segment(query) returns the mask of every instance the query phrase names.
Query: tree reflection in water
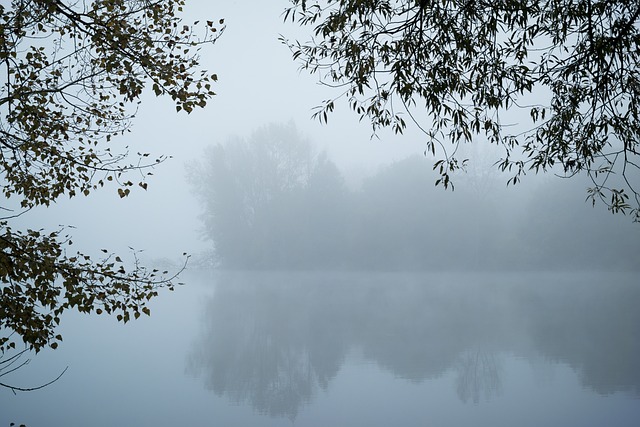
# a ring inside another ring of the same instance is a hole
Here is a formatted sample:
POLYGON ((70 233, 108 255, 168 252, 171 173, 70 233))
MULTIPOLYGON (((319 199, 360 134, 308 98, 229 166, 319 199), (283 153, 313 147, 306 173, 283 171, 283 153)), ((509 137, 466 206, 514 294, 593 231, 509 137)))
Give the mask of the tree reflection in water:
POLYGON ((214 297, 206 304, 203 329, 190 354, 186 371, 203 378, 208 389, 237 403, 250 404, 259 413, 295 419, 301 407, 313 400, 320 390, 327 390, 347 358, 357 354, 397 377, 418 383, 443 376, 445 372, 455 371, 457 396, 464 402, 490 399, 503 392, 502 354, 508 353, 533 361, 543 358, 550 363, 565 363, 577 372, 584 387, 603 393, 622 391, 640 395, 640 367, 636 362, 640 356, 640 288, 633 278, 617 282, 597 280, 571 275, 533 276, 513 275, 459 276, 433 275, 278 273, 229 273, 220 275, 216 281, 214 297))
POLYGON ((465 403, 472 400, 476 405, 483 396, 487 400, 494 396, 500 394, 502 386, 501 371, 501 366, 497 356, 492 352, 482 350, 478 350, 465 352, 460 357, 456 367, 458 374, 456 380, 456 391, 459 398, 465 403))
MULTIPOLYGON (((331 313, 334 307, 324 305, 328 300, 320 296, 321 289, 304 287, 281 282, 275 277, 272 281, 245 282, 242 278, 238 283, 234 280, 216 288, 215 296, 207 306, 205 333, 187 361, 187 373, 204 376, 206 387, 221 396, 225 395, 235 403, 250 403, 258 413, 295 419, 300 407, 311 400, 318 390, 326 388, 341 366, 346 350, 346 343, 341 345, 340 330, 331 331, 331 313)), ((339 318, 333 317, 334 322, 340 322, 339 318)))

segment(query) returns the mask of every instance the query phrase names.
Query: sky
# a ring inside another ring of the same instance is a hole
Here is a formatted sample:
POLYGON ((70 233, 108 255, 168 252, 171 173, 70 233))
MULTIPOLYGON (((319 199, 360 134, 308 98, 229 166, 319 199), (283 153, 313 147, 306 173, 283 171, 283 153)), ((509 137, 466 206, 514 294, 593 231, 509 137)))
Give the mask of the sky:
POLYGON ((313 108, 336 93, 318 83, 317 78, 300 71, 292 60, 290 51, 278 39, 280 35, 293 36, 305 33, 291 23, 284 23, 282 13, 289 2, 283 1, 255 2, 248 8, 246 2, 209 2, 187 1, 184 13, 185 24, 200 20, 225 20, 226 29, 215 45, 205 47, 201 53, 202 67, 218 75, 218 83, 213 87, 217 94, 204 109, 198 109, 191 114, 177 113, 170 99, 156 98, 149 89, 144 93, 130 132, 114 143, 129 146, 130 152, 150 152, 153 156, 164 155, 172 157, 154 170, 147 191, 137 188, 127 199, 120 199, 114 187, 106 187, 86 198, 58 201, 54 207, 30 212, 21 219, 27 227, 52 229, 60 225, 76 227, 72 231, 76 248, 90 253, 103 248, 118 251, 131 247, 144 250, 148 257, 178 258, 183 252, 196 253, 209 245, 200 239, 198 215, 201 209, 188 186, 185 178, 187 165, 200 157, 206 146, 221 143, 234 136, 247 136, 255 129, 267 124, 293 122, 301 133, 317 144, 319 150, 326 150, 348 179, 355 181, 374 172, 376 167, 424 151, 419 136, 384 134, 381 139, 371 139, 371 129, 343 105, 339 106, 327 125, 322 125, 312 118, 313 108))

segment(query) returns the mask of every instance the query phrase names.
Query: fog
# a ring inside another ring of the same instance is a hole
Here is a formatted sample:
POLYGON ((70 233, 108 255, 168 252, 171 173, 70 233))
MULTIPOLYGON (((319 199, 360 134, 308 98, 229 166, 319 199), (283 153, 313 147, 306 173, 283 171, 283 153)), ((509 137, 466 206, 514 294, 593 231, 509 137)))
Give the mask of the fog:
POLYGON ((635 426, 639 415, 640 373, 636 362, 640 354, 638 332, 640 292, 636 273, 459 273, 265 272, 191 271, 183 278, 188 284, 154 300, 152 315, 123 326, 108 317, 70 313, 63 324, 64 346, 34 356, 27 368, 2 378, 23 385, 36 385, 70 367, 58 382, 34 393, 3 394, 1 419, 20 420, 28 425, 102 426, 147 424, 165 426, 188 423, 198 425, 315 426, 364 424, 374 426, 427 424, 512 426, 517 425, 635 426))
POLYGON ((333 160, 343 169, 350 180, 357 181, 375 171, 378 166, 424 151, 418 135, 403 137, 388 135, 383 139, 371 139, 371 129, 345 108, 337 113, 328 127, 311 120, 312 108, 332 93, 316 83, 315 79, 299 72, 292 61, 290 52, 277 39, 282 32, 295 36, 296 27, 283 23, 281 13, 288 2, 279 1, 245 7, 240 3, 209 4, 204 2, 192 2, 185 10, 186 21, 225 18, 226 31, 215 45, 205 49, 202 54, 203 67, 217 74, 219 79, 214 88, 217 94, 204 109, 196 109, 192 114, 177 113, 170 99, 156 98, 150 91, 144 93, 131 132, 114 142, 115 148, 128 146, 131 153, 148 152, 155 156, 164 155, 172 157, 152 171, 147 192, 137 187, 127 199, 119 199, 115 186, 93 193, 89 199, 60 200, 51 208, 30 212, 23 223, 31 227, 56 227, 60 224, 74 226, 74 240, 78 247, 89 252, 96 246, 117 250, 129 247, 144 249, 150 258, 161 257, 177 259, 182 252, 196 253, 209 247, 200 240, 198 216, 200 209, 186 182, 185 164, 200 157, 207 146, 223 142, 234 136, 247 136, 255 129, 270 123, 294 122, 300 131, 329 152, 333 160))
POLYGON ((217 277, 216 295, 205 302, 205 314, 199 335, 187 358, 187 372, 202 378, 206 388, 237 403, 249 403, 262 413, 295 419, 300 409, 331 387, 348 359, 356 357, 375 364, 395 377, 417 384, 441 377, 447 372, 453 372, 456 395, 462 403, 490 401, 507 391, 502 386, 510 374, 504 365, 511 356, 521 357, 538 369, 550 370, 549 364, 564 363, 576 370, 583 386, 603 395, 623 391, 640 395, 640 372, 633 362, 640 348, 633 338, 637 333, 638 314, 630 300, 637 300, 639 290, 629 278, 607 283, 608 287, 601 287, 587 275, 536 276, 532 275, 468 276, 441 274, 428 276, 428 287, 422 275, 339 275, 227 274, 217 277), (589 311, 594 303, 602 307, 597 313, 589 311))
POLYGON ((44 391, 12 396, 8 391, 1 396, 0 423, 24 419, 30 425, 82 425, 89 418, 97 425, 167 425, 173 424, 284 425, 384 425, 399 419, 407 425, 431 420, 426 404, 444 425, 513 425, 519 409, 540 425, 569 421, 589 426, 606 419, 629 427, 638 416, 640 321, 636 308, 640 298, 640 224, 587 201, 587 179, 530 173, 514 187, 494 164, 502 154, 481 140, 459 149, 471 161, 465 172, 453 174, 454 190, 433 185, 439 177, 425 151, 425 135, 411 125, 402 136, 384 130, 373 138, 370 126, 341 104, 325 125, 311 119, 313 107, 337 93, 299 70, 278 36, 309 36, 281 20, 286 1, 264 2, 186 2, 186 21, 225 18, 226 29, 217 43, 202 52, 203 67, 218 75, 214 97, 206 108, 182 115, 170 101, 145 92, 131 130, 114 145, 169 158, 153 170, 147 191, 136 187, 127 198, 119 198, 115 186, 26 213, 14 222, 15 227, 54 229, 66 226, 77 250, 98 255, 103 248, 125 255, 134 247, 147 265, 179 270, 185 253, 191 256, 182 286, 151 303, 152 317, 127 325, 71 314, 60 351, 46 351, 33 358, 32 366, 9 377, 19 383, 41 384, 69 364, 71 371, 44 391), (68 403, 75 398, 89 408, 76 415, 68 403), (49 420, 35 411, 36 406, 51 410, 49 420), (556 398, 556 413, 544 413, 556 398))
POLYGON ((503 176, 490 170, 475 169, 453 176, 458 189, 447 191, 433 185, 434 178, 429 162, 424 156, 416 155, 383 166, 356 185, 349 185, 345 175, 326 153, 321 151, 291 124, 273 124, 257 129, 249 137, 232 139, 209 148, 198 162, 189 165, 190 179, 203 208, 201 230, 213 249, 206 255, 211 264, 224 268, 244 269, 413 270, 538 270, 634 270, 640 265, 637 230, 628 218, 614 217, 601 206, 593 208, 582 201, 586 181, 578 179, 562 180, 556 177, 541 177, 534 184, 520 188, 506 188, 503 176))
MULTIPOLYGON (((146 259, 164 258, 177 261, 183 252, 196 255, 210 251, 214 241, 205 237, 202 224, 203 205, 188 182, 189 164, 202 159, 207 148, 236 139, 246 139, 265 126, 295 126, 301 137, 308 140, 317 153, 325 152, 328 160, 336 166, 348 189, 348 201, 371 213, 380 213, 371 226, 386 229, 380 222, 384 214, 395 233, 403 226, 415 242, 405 247, 421 260, 425 252, 449 259, 450 268, 469 268, 469 254, 460 253, 456 261, 452 253, 464 248, 500 245, 492 250, 502 268, 512 260, 505 253, 542 250, 560 266, 566 256, 568 266, 580 263, 598 268, 632 268, 637 265, 640 230, 627 218, 608 214, 602 204, 593 208, 585 202, 587 183, 578 179, 562 180, 549 173, 545 176, 530 174, 518 186, 506 188, 509 175, 499 174, 493 164, 502 153, 482 141, 462 149, 470 160, 467 174, 454 177, 455 191, 433 188, 438 175, 432 169, 433 158, 423 156, 425 136, 411 125, 403 136, 385 130, 373 139, 371 129, 344 105, 339 105, 326 126, 311 119, 312 109, 337 93, 317 83, 316 78, 299 71, 287 48, 278 41, 279 35, 308 37, 302 30, 289 23, 283 23, 281 14, 288 2, 281 1, 244 8, 241 3, 232 2, 216 5, 194 2, 186 8, 186 22, 204 18, 225 18, 226 29, 217 43, 202 52, 203 67, 217 73, 216 95, 206 108, 189 114, 177 114, 170 100, 156 98, 150 93, 144 94, 131 132, 115 142, 116 146, 128 146, 131 152, 150 152, 153 156, 166 155, 169 159, 154 169, 147 191, 137 188, 128 198, 120 199, 114 185, 96 192, 88 199, 60 200, 52 208, 33 210, 21 219, 24 226, 52 228, 62 225, 73 226, 74 242, 79 249, 90 252, 105 248, 116 251, 131 247, 145 251, 146 259), (402 160, 410 157, 408 170, 403 171, 402 160), (404 215, 414 216, 410 225, 404 222, 404 215)), ((528 261, 513 258, 516 268, 538 268, 538 260, 533 258, 528 261)), ((362 261, 348 263, 365 268, 369 254, 361 253, 362 261)), ((309 267, 313 260, 308 261, 299 267, 309 267)), ((486 261, 476 260, 479 268, 486 261)))

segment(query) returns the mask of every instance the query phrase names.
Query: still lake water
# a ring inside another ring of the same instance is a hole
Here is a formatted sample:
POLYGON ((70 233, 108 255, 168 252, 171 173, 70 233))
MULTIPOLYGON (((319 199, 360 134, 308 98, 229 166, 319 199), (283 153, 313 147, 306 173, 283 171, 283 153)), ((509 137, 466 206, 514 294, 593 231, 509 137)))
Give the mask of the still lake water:
POLYGON ((0 427, 15 422, 35 426, 459 426, 640 426, 640 275, 604 273, 415 274, 190 272, 183 278, 188 284, 160 296, 152 305, 152 315, 123 326, 110 317, 72 314, 63 319, 64 344, 57 350, 38 353, 26 367, 1 379, 17 386, 33 386, 47 381, 69 365, 68 371, 58 382, 40 391, 16 394, 0 388, 0 427))

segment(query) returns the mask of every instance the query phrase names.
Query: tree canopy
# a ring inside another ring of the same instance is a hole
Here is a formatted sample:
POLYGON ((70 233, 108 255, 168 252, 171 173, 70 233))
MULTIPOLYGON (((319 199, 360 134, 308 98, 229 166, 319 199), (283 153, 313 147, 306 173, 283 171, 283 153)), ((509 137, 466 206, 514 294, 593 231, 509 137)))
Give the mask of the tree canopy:
POLYGON ((303 26, 312 26, 314 36, 308 41, 285 40, 303 69, 318 75, 323 83, 338 88, 339 94, 319 105, 316 116, 325 123, 339 99, 344 99, 361 118, 370 121, 374 132, 387 127, 402 133, 411 121, 426 133, 426 152, 436 157, 434 168, 441 174, 436 184, 452 185, 452 171, 464 168, 469 159, 459 158, 456 151, 460 144, 484 140, 504 148, 504 155, 495 162, 501 170, 510 172, 509 184, 515 184, 529 171, 551 171, 565 176, 584 175, 589 176, 588 200, 605 202, 612 212, 630 213, 636 221, 640 219, 639 177, 640 95, 640 3, 620 0, 510 0, 488 1, 445 0, 294 0, 283 16, 303 26))
POLYGON ((15 346, 21 339, 29 349, 37 351, 48 345, 54 349, 62 338, 56 331, 62 312, 71 308, 88 313, 110 313, 125 322, 148 312, 147 301, 156 295, 158 287, 173 287, 173 282, 164 273, 147 270, 135 258, 129 263, 106 250, 103 259, 97 261, 82 253, 71 251, 72 238, 63 230, 48 231, 41 229, 16 230, 9 225, 12 219, 35 207, 48 206, 62 196, 87 195, 112 181, 121 197, 126 197, 134 184, 127 172, 139 172, 137 185, 146 189, 147 169, 163 161, 162 157, 150 161, 148 153, 140 153, 132 160, 127 150, 111 152, 110 141, 128 131, 143 91, 148 85, 157 96, 169 96, 175 103, 177 111, 191 112, 195 107, 203 107, 213 94, 212 85, 218 78, 200 67, 200 48, 216 41, 224 26, 223 20, 184 24, 180 16, 185 0, 99 0, 88 2, 57 0, 14 0, 9 4, 0 6, 0 177, 2 184, 4 217, 0 219, 0 353, 15 346))
POLYGON ((346 215, 342 211, 346 201, 341 198, 347 193, 344 181, 336 166, 322 153, 316 153, 311 143, 299 134, 294 126, 272 124, 255 130, 248 138, 235 138, 208 148, 201 161, 192 165, 189 171, 190 182, 205 208, 202 216, 204 237, 213 242, 216 261, 225 268, 315 268, 326 267, 337 261, 340 255, 336 248, 341 243, 344 234, 341 225, 346 215), (321 232, 322 240, 316 237, 321 232))

